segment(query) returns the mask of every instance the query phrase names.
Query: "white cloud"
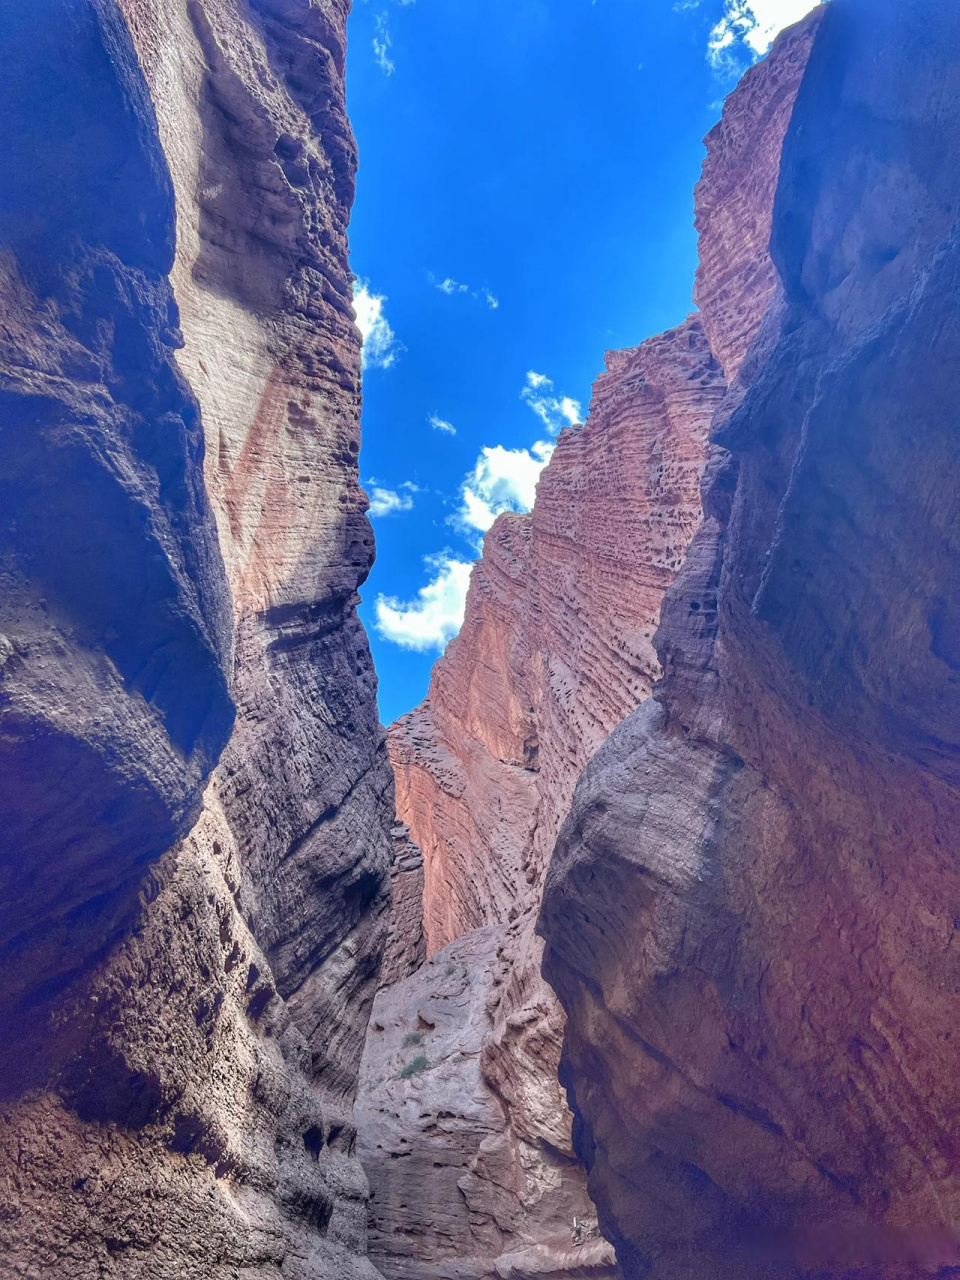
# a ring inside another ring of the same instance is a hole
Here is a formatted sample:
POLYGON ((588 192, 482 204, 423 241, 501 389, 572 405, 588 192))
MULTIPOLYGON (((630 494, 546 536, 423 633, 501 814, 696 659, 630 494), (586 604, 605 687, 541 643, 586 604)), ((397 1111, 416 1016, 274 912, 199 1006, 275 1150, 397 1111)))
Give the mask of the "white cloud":
POLYGON ((467 284, 449 277, 439 280, 431 273, 427 276, 434 288, 448 296, 461 295, 467 295, 474 299, 483 301, 492 311, 499 308, 500 304, 499 300, 486 285, 476 289, 467 284))
POLYGON ((418 491, 418 487, 407 482, 399 487, 408 491, 403 493, 377 486, 372 488, 370 494, 369 516, 374 519, 413 509, 414 504, 412 494, 418 491))
POLYGON ((442 433, 452 435, 456 435, 456 427, 451 423, 441 418, 435 413, 429 415, 427 420, 433 429, 442 433))
POLYGON ((468 535, 483 534, 491 527, 498 515, 505 511, 526 512, 533 507, 538 479, 542 470, 552 455, 554 446, 547 441, 538 441, 529 449, 509 449, 499 445, 482 449, 473 469, 465 479, 461 489, 461 506, 453 520, 468 535))
POLYGON ((711 31, 708 49, 708 60, 715 69, 724 74, 734 74, 742 69, 743 54, 751 61, 765 54, 780 31, 800 20, 815 7, 819 0, 725 0, 724 14, 711 31))
POLYGON ((372 293, 368 282, 357 279, 354 284, 353 307, 357 325, 363 338, 362 365, 363 369, 376 367, 386 369, 393 365, 397 357, 403 349, 384 313, 384 305, 388 300, 386 296, 372 293))
POLYGON ((526 384, 520 393, 523 400, 537 415, 548 429, 555 434, 564 427, 574 425, 582 420, 582 408, 578 400, 566 395, 557 395, 553 381, 544 375, 531 370, 526 374, 526 384))
POLYGON ((392 75, 395 70, 395 65, 389 55, 389 51, 392 45, 392 40, 386 15, 380 14, 375 16, 375 32, 372 40, 372 44, 375 60, 382 71, 387 75, 392 75))
POLYGON ((404 648, 424 652, 434 649, 441 651, 462 626, 466 599, 473 562, 458 559, 445 551, 425 558, 425 563, 433 575, 426 585, 420 589, 413 600, 404 601, 380 594, 375 601, 375 623, 378 634, 404 648))

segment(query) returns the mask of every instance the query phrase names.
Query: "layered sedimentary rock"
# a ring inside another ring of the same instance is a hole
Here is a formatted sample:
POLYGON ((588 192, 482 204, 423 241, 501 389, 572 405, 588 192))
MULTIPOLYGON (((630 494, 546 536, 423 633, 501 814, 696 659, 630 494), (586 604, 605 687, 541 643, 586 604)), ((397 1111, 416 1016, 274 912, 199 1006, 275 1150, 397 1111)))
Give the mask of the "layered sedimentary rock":
POLYGON ((699 520, 698 494, 708 424, 725 391, 724 380, 695 318, 633 351, 610 354, 584 427, 564 432, 542 480, 531 516, 503 515, 491 530, 472 580, 464 628, 435 670, 428 702, 391 730, 391 750, 398 781, 398 805, 425 857, 424 922, 432 963, 378 996, 373 1021, 393 1031, 369 1036, 362 1073, 361 1150, 374 1191, 372 1256, 386 1276, 469 1276, 611 1274, 612 1254, 600 1239, 573 1242, 573 1223, 595 1216, 571 1148, 570 1121, 556 1077, 562 1022, 555 1000, 539 976, 540 950, 533 929, 546 857, 583 765, 611 729, 648 694, 659 670, 651 644, 660 602, 699 520), (463 1023, 453 1022, 441 1038, 427 1029, 422 1042, 432 1068, 407 1078, 397 1077, 395 1040, 419 1031, 411 1010, 431 1008, 438 979, 464 946, 491 976, 458 994, 463 1023), (437 1224, 422 1184, 434 1154, 463 1192, 450 1219, 437 1224), (453 1096, 439 1132, 435 1127, 435 1081, 470 1073, 453 1096), (404 1158, 405 1144, 419 1152, 415 1161, 404 1158))
POLYGON ((590 1187, 628 1277, 874 1275, 902 1277, 953 1272, 960 1247, 956 1130, 958 740, 956 567, 958 552, 956 416, 960 303, 960 84, 954 52, 960 44, 960 12, 939 0, 904 7, 889 0, 834 0, 825 13, 786 138, 773 224, 773 255, 785 298, 748 355, 752 385, 718 420, 719 457, 705 494, 706 521, 664 606, 658 645, 666 673, 656 698, 630 717, 589 764, 558 842, 544 897, 545 968, 568 1013, 563 1072, 576 1105, 578 1148, 590 1167, 590 1187))
POLYGON ((397 823, 392 830, 393 853, 390 872, 391 894, 390 929, 380 971, 381 986, 391 985, 407 977, 422 965, 427 956, 426 939, 423 927, 424 864, 422 853, 410 837, 409 828, 403 823, 397 823))
POLYGON ((694 295, 711 349, 725 371, 728 382, 733 383, 763 319, 779 291, 779 279, 770 252, 770 232, 784 138, 809 57, 811 45, 824 11, 822 6, 813 10, 804 20, 779 35, 769 56, 746 72, 725 105, 721 119, 705 138, 707 153, 695 195, 698 262, 694 295))
POLYGON ((0 633, 0 841, 3 1080, 19 1080, 30 1073, 32 1048, 13 1044, 13 1027, 43 1035, 48 1001, 131 922, 140 874, 197 819, 201 789, 229 734, 232 716, 226 677, 232 637, 229 598, 202 473, 203 446, 197 404, 173 357, 180 340, 168 276, 173 259, 174 217, 172 191, 141 74, 116 13, 53 6, 59 27, 11 6, 3 15, 8 71, 1 90, 5 127, 17 141, 1 158, 0 265, 4 317, 0 338, 3 431, 0 443, 0 633), (67 100, 72 103, 69 129, 58 121, 67 100))
POLYGON ((18 196, 5 220, 5 437, 0 463, 4 493, 30 476, 11 509, 4 497, 3 557, 19 593, 3 626, 2 729, 4 808, 22 793, 30 827, 3 848, 5 900, 33 930, 4 955, 4 987, 43 1018, 35 1049, 5 1038, 0 1166, 0 1248, 10 1275, 78 1277, 373 1277, 364 1249, 367 1187, 353 1150, 352 1099, 385 931, 393 802, 368 650, 354 607, 373 552, 355 465, 359 446, 359 337, 352 323, 346 234, 356 154, 343 106, 344 4, 286 0, 101 0, 83 7, 50 0, 43 14, 5 14, 3 38, 16 145, 4 154, 18 196))
MULTIPOLYGON (((379 993, 374 1017, 384 1031, 369 1038, 362 1074, 361 1151, 375 1191, 373 1257, 387 1276, 575 1274, 588 1258, 571 1245, 572 1223, 594 1213, 571 1155, 570 1119, 556 1082, 564 1015, 540 975, 540 947, 533 930, 546 864, 584 766, 617 725, 648 697, 661 669, 652 642, 664 593, 675 577, 701 516, 699 490, 709 423, 725 401, 726 376, 742 390, 741 364, 767 312, 781 304, 767 244, 782 141, 820 13, 781 37, 769 58, 749 73, 711 134, 696 206, 704 262, 696 287, 704 315, 631 351, 609 354, 584 427, 564 432, 542 478, 531 516, 502 515, 488 535, 472 580, 463 630, 436 666, 427 702, 391 728, 389 743, 401 813, 425 857, 424 922, 433 961, 399 987, 379 993), (437 999, 438 966, 461 945, 482 952, 493 978, 465 990, 464 1005, 483 1000, 483 1019, 469 1006, 472 1038, 480 1026, 479 1067, 468 1053, 470 1080, 438 1135, 428 1103, 434 1075, 458 1070, 456 1028, 430 1046, 432 1031, 422 1032, 430 1070, 402 1079, 394 1069, 397 1037, 417 1034, 414 1015, 437 999), (456 1136, 464 1203, 439 1234, 424 1224, 423 1170, 403 1154, 409 1145, 426 1154, 456 1136), (498 1101, 499 1127, 479 1134, 474 1113, 478 1081, 498 1101), (536 1250, 558 1248, 557 1223, 566 1222, 568 1255, 545 1264, 536 1250), (512 1197, 475 1194, 482 1181, 512 1188, 512 1197), (390 1140, 372 1139, 386 1123, 390 1140)), ((588 1265, 612 1267, 598 1242, 588 1265)))

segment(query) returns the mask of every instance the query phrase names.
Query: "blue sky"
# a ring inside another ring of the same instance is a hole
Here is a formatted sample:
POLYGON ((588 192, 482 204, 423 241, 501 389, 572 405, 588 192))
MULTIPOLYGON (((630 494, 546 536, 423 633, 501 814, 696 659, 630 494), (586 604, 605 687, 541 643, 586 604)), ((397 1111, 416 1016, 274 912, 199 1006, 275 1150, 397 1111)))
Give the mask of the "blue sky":
POLYGON ((359 324, 366 334, 361 476, 369 495, 379 554, 361 605, 379 674, 381 719, 387 723, 422 700, 436 656, 459 625, 471 561, 478 555, 483 532, 500 509, 527 510, 557 431, 587 411, 590 387, 607 349, 630 346, 679 322, 689 312, 696 259, 692 193, 703 157, 702 140, 741 70, 765 51, 774 33, 813 7, 811 0, 355 0, 348 43, 348 106, 361 153, 351 239, 359 324))

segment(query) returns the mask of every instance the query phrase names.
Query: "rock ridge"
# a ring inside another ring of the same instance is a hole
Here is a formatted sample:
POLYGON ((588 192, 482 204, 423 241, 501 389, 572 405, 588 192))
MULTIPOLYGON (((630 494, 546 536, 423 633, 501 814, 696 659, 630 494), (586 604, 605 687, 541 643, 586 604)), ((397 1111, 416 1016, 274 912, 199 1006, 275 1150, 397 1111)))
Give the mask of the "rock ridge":
MULTIPOLYGON (((49 30, 25 15, 4 25, 13 96, 25 84, 61 84, 29 146, 3 161, 38 209, 57 207, 58 226, 29 222, 27 242, 4 226, 5 295, 20 326, 3 355, 2 374, 25 428, 49 418, 29 526, 48 529, 62 576, 56 581, 5 525, 0 546, 25 584, 16 617, 38 617, 45 647, 4 620, 0 742, 21 772, 31 767, 47 707, 54 706, 73 758, 106 762, 77 776, 100 818, 90 831, 135 836, 115 899, 103 897, 108 846, 78 855, 69 822, 90 812, 65 803, 65 780, 29 798, 47 879, 2 850, 8 902, 42 920, 43 894, 62 877, 64 849, 88 872, 74 881, 77 928, 59 947, 80 961, 42 1005, 37 1054, 8 1037, 0 1153, 0 1247, 12 1275, 159 1280, 196 1273, 213 1280, 375 1280, 365 1255, 367 1184, 354 1152, 353 1093, 387 928, 394 788, 375 706, 375 676, 355 603, 374 551, 358 476, 361 342, 353 321, 346 234, 356 157, 343 94, 345 3, 289 0, 100 0, 82 7, 51 0, 49 30), (63 567, 85 545, 82 582, 105 570, 110 590, 92 596, 81 619, 62 585, 63 567), (130 641, 116 618, 127 570, 157 584, 154 612, 130 611, 130 641), (108 518, 104 458, 120 478, 126 521, 108 518), (47 310, 31 305, 32 273, 43 272, 47 310), (97 529, 98 503, 109 526, 100 545, 79 531, 97 529), (80 718, 88 705, 107 727, 94 735, 80 718), (58 679, 90 693, 57 702, 58 679), (48 651, 43 684, 29 665, 48 651)), ((5 424, 0 484, 14 483, 22 445, 5 424)), ((46 953, 33 939, 9 968, 18 980, 46 953)), ((32 139, 29 96, 13 119, 17 141, 32 139)))
POLYGON ((957 625, 938 585, 951 576, 957 538, 952 413, 956 369, 948 354, 957 321, 956 71, 948 53, 960 35, 955 7, 835 0, 825 10, 785 141, 771 237, 781 299, 766 319, 713 433, 719 450, 704 486, 705 521, 664 604, 657 644, 665 672, 654 699, 626 720, 589 764, 557 843, 544 894, 545 971, 568 1013, 562 1070, 577 1112, 576 1134, 600 1216, 627 1277, 672 1278, 705 1268, 715 1277, 947 1275, 957 1255, 954 1161, 944 1148, 957 1093, 950 1045, 956 791, 953 650, 957 625))

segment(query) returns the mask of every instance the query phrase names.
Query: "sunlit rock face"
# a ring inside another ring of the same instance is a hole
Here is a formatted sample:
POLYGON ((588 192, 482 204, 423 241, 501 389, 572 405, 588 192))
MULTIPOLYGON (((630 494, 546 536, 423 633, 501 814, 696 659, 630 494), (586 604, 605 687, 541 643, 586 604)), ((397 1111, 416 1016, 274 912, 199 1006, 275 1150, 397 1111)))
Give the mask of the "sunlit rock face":
MULTIPOLYGON (((540 975, 540 945, 533 932, 546 858, 583 766, 614 726, 648 694, 659 670, 651 642, 663 592, 674 576, 699 520, 699 486, 710 419, 724 396, 725 383, 696 319, 632 351, 610 354, 584 426, 564 432, 542 479, 531 516, 502 515, 489 533, 471 585, 464 628, 436 668, 428 701, 389 733, 400 810, 425 858, 424 924, 432 961, 403 982, 379 993, 362 1071, 359 1148, 374 1190, 372 1258, 387 1277, 507 1276, 612 1274, 613 1252, 599 1238, 573 1242, 573 1221, 595 1218, 571 1144, 570 1121, 557 1076, 563 1016, 540 975), (465 947, 488 979, 457 988, 457 1015, 441 1036, 427 1024, 446 970, 465 947), (435 1195, 422 1189, 436 1149, 446 1181, 463 1192, 448 1214, 437 1214, 435 1195), (417 1034, 428 1067, 403 1078, 395 1041, 417 1034), (439 1123, 434 1090, 440 1080, 460 1081, 439 1123)), ((405 916, 394 924, 399 935, 420 921, 405 916)))
POLYGON ((29 216, 4 222, 4 441, 0 469, 4 494, 0 554, 16 594, 2 599, 0 702, 4 803, 20 801, 31 822, 3 847, 8 939, 29 920, 31 931, 4 953, 4 998, 30 1006, 41 1025, 27 1047, 5 1037, 0 1155, 0 1249, 11 1274, 65 1277, 365 1278, 366 1181, 354 1153, 353 1092, 386 929, 393 801, 368 648, 354 608, 374 551, 358 477, 360 364, 345 245, 356 153, 343 105, 345 4, 284 0, 100 0, 85 7, 52 1, 3 19, 14 137, 2 161, 29 216))
POLYGON ((767 247, 783 137, 820 13, 780 38, 769 58, 749 73, 708 138, 708 156, 697 192, 697 215, 704 255, 698 286, 703 315, 633 350, 609 354, 584 426, 562 433, 529 516, 502 515, 490 532, 472 580, 464 628, 436 667, 427 701, 390 729, 389 748, 397 782, 398 810, 425 855, 424 925, 433 960, 410 979, 379 994, 361 1075, 360 1150, 374 1190, 372 1256, 387 1277, 497 1276, 614 1274, 611 1253, 591 1233, 595 1213, 572 1155, 571 1122, 557 1079, 564 1020, 558 1001, 540 975, 541 945, 533 933, 546 866, 584 767, 618 724, 648 698, 661 670, 653 642, 664 594, 674 581, 701 518, 700 490, 711 420, 741 396, 753 367, 743 358, 768 313, 783 305, 767 247), (465 985, 457 997, 464 1027, 448 1026, 441 1037, 426 1022, 462 946, 490 979, 465 985), (462 1193, 456 1214, 440 1217, 423 1188, 424 1172, 407 1150, 436 1156, 462 1193), (461 1078, 462 1086, 439 1128, 432 1093, 435 1081, 461 1078), (414 1035, 427 1066, 406 1076, 396 1048, 414 1035), (574 1218, 589 1222, 585 1244, 572 1242, 574 1218), (479 1128, 475 1112, 493 1097, 498 1105, 479 1128))
POLYGON ((544 895, 545 970, 568 1012, 562 1071, 577 1109, 577 1146, 590 1168, 590 1187, 627 1277, 945 1276, 956 1267, 960 1218, 955 1155, 957 979, 958 619, 952 586, 960 543, 956 425, 960 315, 960 70, 960 11, 941 0, 906 6, 887 0, 833 0, 823 18, 785 142, 771 241, 784 304, 769 316, 741 371, 751 375, 717 423, 718 458, 705 489, 705 522, 665 603, 657 645, 666 673, 655 698, 627 719, 588 766, 557 844, 544 895))
POLYGON ((0 158, 0 279, 4 321, 0 331, 0 392, 3 412, 0 445, 0 846, 1 1076, 5 1083, 29 1080, 34 1064, 23 1034, 42 1034, 52 996, 131 922, 140 875, 198 816, 202 787, 230 732, 233 708, 226 688, 232 638, 229 598, 202 472, 203 442, 196 399, 177 367, 174 351, 181 342, 168 276, 174 252, 174 200, 148 95, 117 13, 50 4, 49 23, 27 10, 4 13, 5 73, 0 106, 11 143, 0 158), (69 126, 59 119, 64 102, 71 103, 69 126))

